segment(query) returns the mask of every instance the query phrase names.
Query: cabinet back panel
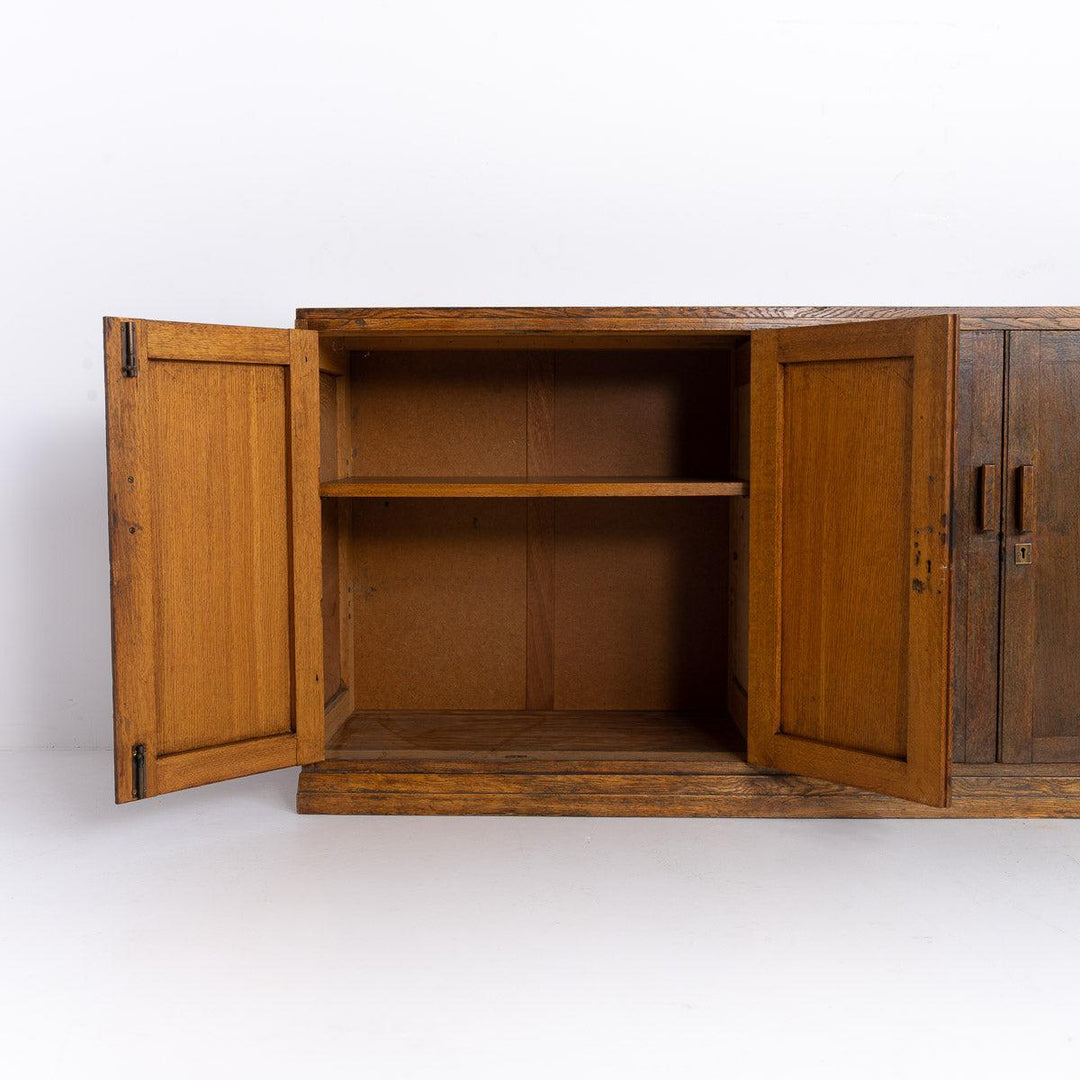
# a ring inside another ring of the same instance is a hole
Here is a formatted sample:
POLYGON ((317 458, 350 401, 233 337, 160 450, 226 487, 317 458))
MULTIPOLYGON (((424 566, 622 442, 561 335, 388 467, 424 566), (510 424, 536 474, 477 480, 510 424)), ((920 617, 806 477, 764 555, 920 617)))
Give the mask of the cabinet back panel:
POLYGON ((726 672, 728 499, 555 500, 554 613, 553 617, 554 703, 555 709, 654 710, 698 710, 724 707, 726 672))
POLYGON ((363 709, 521 709, 525 707, 526 549, 526 500, 448 499, 358 500, 353 535, 355 576, 353 595, 356 707, 363 709))
POLYGON ((707 350, 610 352, 591 350, 558 352, 555 356, 554 401, 554 467, 556 476, 642 476, 699 478, 727 476, 727 393, 729 384, 728 351, 713 348, 707 350))
POLYGON ((147 473, 154 538, 153 574, 156 609, 155 669, 159 755, 288 732, 293 728, 286 436, 286 374, 282 367, 242 364, 153 361, 146 444, 152 455, 147 473))
POLYGON ((908 509, 897 512, 896 499, 909 500, 911 445, 912 372, 910 359, 791 364, 782 368, 783 479, 782 564, 781 595, 792 598, 782 605, 780 682, 782 731, 787 734, 895 758, 904 757, 907 745, 907 595, 920 568, 909 566, 908 509))
POLYGON ((351 354, 352 419, 349 475, 361 477, 524 477, 526 468, 527 354, 520 350, 475 350, 434 349, 351 354))

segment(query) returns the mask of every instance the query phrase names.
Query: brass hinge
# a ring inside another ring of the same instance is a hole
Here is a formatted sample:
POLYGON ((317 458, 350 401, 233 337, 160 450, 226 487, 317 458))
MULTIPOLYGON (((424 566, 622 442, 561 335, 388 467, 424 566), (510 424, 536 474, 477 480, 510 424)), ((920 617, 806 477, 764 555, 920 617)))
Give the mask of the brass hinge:
POLYGON ((132 780, 133 798, 137 800, 146 798, 145 755, 145 744, 135 744, 132 750, 132 780))
POLYGON ((122 324, 122 359, 121 372, 124 377, 134 378, 137 374, 137 355, 134 322, 125 320, 122 324))

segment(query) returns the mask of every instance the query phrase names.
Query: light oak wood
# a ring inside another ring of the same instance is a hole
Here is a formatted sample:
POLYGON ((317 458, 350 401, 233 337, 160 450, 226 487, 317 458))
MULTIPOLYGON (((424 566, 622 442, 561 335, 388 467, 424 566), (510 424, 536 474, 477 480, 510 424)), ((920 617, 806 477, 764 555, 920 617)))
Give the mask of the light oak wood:
POLYGON ((318 760, 323 754, 318 475, 318 337, 311 333, 135 321, 137 375, 122 375, 121 320, 105 319, 105 338, 113 619, 116 797, 121 802, 134 798, 132 752, 136 743, 146 747, 146 795, 270 768, 318 760))
POLYGON ((750 487, 742 481, 682 480, 659 478, 617 478, 569 479, 548 477, 532 479, 497 478, 471 479, 442 478, 349 478, 326 481, 319 486, 323 497, 379 498, 569 498, 746 496, 750 487))
POLYGON ((955 319, 947 316, 847 326, 760 332, 754 339, 752 383, 750 668, 748 748, 750 762, 850 784, 940 807, 946 803, 950 704, 949 633, 950 594, 949 531, 953 385, 956 338, 955 319))

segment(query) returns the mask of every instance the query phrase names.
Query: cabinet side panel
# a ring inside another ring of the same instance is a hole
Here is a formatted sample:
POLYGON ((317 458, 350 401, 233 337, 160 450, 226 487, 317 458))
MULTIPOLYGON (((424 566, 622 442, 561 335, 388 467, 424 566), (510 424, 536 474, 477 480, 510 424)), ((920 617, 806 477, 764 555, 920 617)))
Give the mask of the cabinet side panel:
POLYGON ((954 567, 956 578, 953 627, 954 669, 954 761, 986 764, 996 759, 998 738, 1000 574, 1003 455, 1004 332, 966 331, 960 334, 957 399, 957 428, 954 497, 954 567))

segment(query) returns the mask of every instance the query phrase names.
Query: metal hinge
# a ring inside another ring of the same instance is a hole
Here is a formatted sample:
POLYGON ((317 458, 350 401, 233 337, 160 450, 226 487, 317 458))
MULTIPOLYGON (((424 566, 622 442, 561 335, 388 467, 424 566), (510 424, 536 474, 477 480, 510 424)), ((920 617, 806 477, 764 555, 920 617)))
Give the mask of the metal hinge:
POLYGON ((144 744, 135 744, 132 750, 132 780, 133 798, 137 800, 146 798, 146 782, 145 771, 146 757, 144 744))
POLYGON ((125 320, 122 324, 122 359, 121 372, 124 377, 137 377, 137 355, 134 322, 125 320))

